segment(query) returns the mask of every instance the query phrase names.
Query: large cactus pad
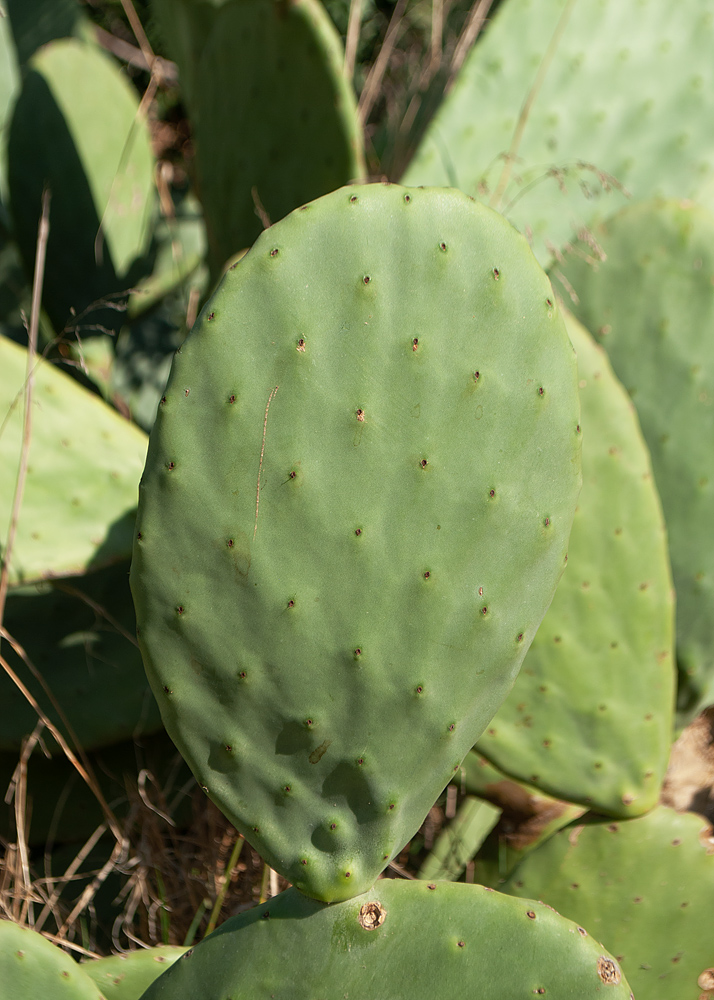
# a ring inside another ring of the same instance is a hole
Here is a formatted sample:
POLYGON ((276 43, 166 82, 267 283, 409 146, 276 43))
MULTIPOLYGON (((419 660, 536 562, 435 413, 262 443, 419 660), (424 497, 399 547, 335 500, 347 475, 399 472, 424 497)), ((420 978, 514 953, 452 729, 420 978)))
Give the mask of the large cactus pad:
POLYGON ((495 1000, 542 995, 571 1000, 632 998, 617 962, 583 930, 541 903, 516 900, 477 885, 413 882, 383 879, 367 894, 332 907, 307 900, 291 889, 264 905, 232 919, 178 961, 146 991, 145 1000, 178 1000, 199 995, 203 1000, 260 1000, 275 997, 310 1000, 315 997, 378 997, 382 1000, 431 1000, 434 996, 463 1000, 495 1000))
POLYGON ((145 664, 167 728, 207 792, 272 865, 306 893, 330 901, 362 892, 413 833, 509 689, 561 573, 579 482, 579 419, 574 356, 548 282, 524 241, 506 221, 457 192, 377 185, 342 189, 307 206, 267 231, 222 283, 176 359, 153 434, 143 483, 132 579, 145 664))

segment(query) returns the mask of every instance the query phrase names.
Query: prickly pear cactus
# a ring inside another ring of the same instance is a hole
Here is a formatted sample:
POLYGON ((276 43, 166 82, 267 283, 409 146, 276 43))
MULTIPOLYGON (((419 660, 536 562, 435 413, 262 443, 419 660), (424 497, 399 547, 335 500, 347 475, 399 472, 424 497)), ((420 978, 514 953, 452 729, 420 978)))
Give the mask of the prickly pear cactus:
POLYGON ((67 954, 31 928, 22 927, 10 920, 0 919, 0 979, 2 995, 10 1000, 28 1000, 35 997, 41 997, 53 1000, 104 1000, 97 986, 67 954))
POLYGON ((138 113, 138 99, 130 84, 110 58, 96 47, 76 39, 64 38, 47 43, 30 58, 10 123, 8 142, 8 178, 15 233, 28 273, 33 272, 43 188, 51 189, 49 235, 42 301, 57 332, 69 325, 83 335, 107 328, 115 329, 122 320, 122 311, 106 307, 105 299, 126 300, 133 285, 144 272, 154 204, 154 164, 147 123, 138 113))
POLYGON ((167 728, 207 793, 274 867, 305 893, 331 902, 363 891, 416 830, 511 685, 561 573, 579 483, 580 430, 574 355, 549 284, 522 238, 501 218, 458 192, 375 185, 344 188, 297 211, 265 233, 221 285, 177 356, 154 429, 142 487, 132 577, 142 653, 167 728))
POLYGON ((528 898, 535 895, 596 935, 618 958, 638 1000, 677 1000, 699 996, 698 985, 704 990, 707 980, 713 985, 714 948, 711 932, 711 902, 714 891, 714 840, 706 821, 692 813, 680 814, 663 806, 640 818, 615 822, 595 818, 562 830, 524 860, 499 890, 528 898))
POLYGON ((568 567, 513 688, 479 742, 478 749, 500 769, 555 796, 615 816, 639 815, 656 805, 669 756, 673 721, 675 674, 673 662, 674 604, 665 526, 647 451, 630 399, 614 375, 604 352, 571 316, 566 323, 577 354, 583 430, 583 484, 570 538, 568 567))
POLYGON ((331 907, 306 899, 292 888, 265 904, 229 920, 177 962, 147 990, 143 1000, 178 1000, 197 995, 204 1000, 251 1000, 288 995, 295 1000, 307 1000, 316 996, 370 996, 376 988, 381 1000, 432 1000, 436 981, 439 995, 461 1000, 478 996, 480 1000, 497 1000, 543 994, 568 1000, 633 999, 617 962, 592 937, 542 903, 516 900, 477 885, 383 879, 368 893, 331 907))
POLYGON ((681 722, 686 722, 703 707, 714 702, 714 544, 711 531, 714 520, 714 266, 714 214, 689 202, 654 201, 628 207, 594 231, 594 238, 607 259, 593 265, 571 254, 562 270, 580 298, 574 309, 607 351, 616 374, 632 397, 652 459, 652 465, 666 520, 677 600, 677 657, 680 674, 678 698, 681 722))
POLYGON ((341 185, 365 176, 364 156, 355 96, 343 72, 344 52, 338 35, 325 9, 315 0, 220 0, 155 0, 154 6, 172 58, 178 62, 181 87, 194 131, 197 183, 206 218, 211 270, 218 277, 226 261, 254 241, 269 220, 274 223, 298 206, 341 185))
POLYGON ((622 207, 629 196, 641 199, 659 195, 714 199, 714 135, 710 126, 709 96, 714 88, 714 14, 706 0, 695 0, 683 11, 666 0, 505 0, 467 59, 457 81, 432 122, 402 181, 407 184, 451 184, 500 208, 517 227, 530 233, 536 254, 542 262, 584 227, 622 207))
POLYGON ((143 949, 120 955, 115 955, 82 963, 81 967, 83 971, 100 989, 105 1000, 140 1000, 147 988, 175 962, 180 956, 186 952, 186 948, 167 945, 143 949))
MULTIPOLYGON (((55 366, 38 359, 34 372, 29 463, 10 567, 11 587, 47 578, 79 574, 86 569, 118 561, 131 551, 137 485, 146 451, 147 435, 55 366)), ((0 445, 0 557, 7 535, 23 441, 23 397, 28 352, 0 335, 0 419, 2 426, 0 445)))

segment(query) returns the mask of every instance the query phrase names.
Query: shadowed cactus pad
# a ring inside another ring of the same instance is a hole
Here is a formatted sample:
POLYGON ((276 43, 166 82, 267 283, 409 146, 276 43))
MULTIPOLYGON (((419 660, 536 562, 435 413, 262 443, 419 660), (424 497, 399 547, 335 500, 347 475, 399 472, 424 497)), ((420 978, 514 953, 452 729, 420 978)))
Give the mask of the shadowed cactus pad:
POLYGON ((457 192, 376 185, 344 188, 306 206, 267 231, 223 281, 176 359, 154 430, 141 493, 132 578, 143 656, 167 728, 207 792, 273 867, 308 894, 331 902, 362 892, 408 840, 506 695, 561 574, 579 482, 580 430, 574 355, 547 281, 523 239, 505 220, 457 192))
POLYGON ((630 990, 618 964, 592 937, 542 903, 511 898, 480 886, 439 882, 428 883, 383 879, 367 895, 329 907, 289 890, 265 904, 233 918, 180 959, 146 991, 145 1000, 180 1000, 200 996, 202 1000, 262 1000, 271 997, 311 1000, 315 997, 378 997, 382 1000, 430 1000, 437 996, 457 1000, 498 1000, 543 995, 561 1000, 633 1000, 630 990))
POLYGON ((9 1000, 24 1000, 31 997, 41 997, 53 1000, 105 1000, 98 988, 69 955, 40 934, 29 928, 21 926, 9 920, 0 919, 0 995, 9 1000))

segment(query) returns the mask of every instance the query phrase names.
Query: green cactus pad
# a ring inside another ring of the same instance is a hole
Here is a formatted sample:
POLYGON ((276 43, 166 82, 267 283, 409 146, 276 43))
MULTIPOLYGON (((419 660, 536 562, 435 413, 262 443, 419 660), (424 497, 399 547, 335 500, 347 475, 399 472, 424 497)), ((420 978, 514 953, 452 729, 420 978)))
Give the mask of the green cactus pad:
POLYGON ((94 46, 76 39, 61 39, 46 44, 30 59, 10 125, 8 145, 8 176, 15 233, 29 274, 33 272, 43 188, 51 189, 50 226, 42 301, 56 330, 72 325, 82 336, 103 327, 114 329, 121 323, 122 312, 102 306, 105 299, 126 300, 133 284, 143 275, 154 202, 154 164, 147 123, 138 114, 138 99, 132 87, 109 57, 94 46))
POLYGON ((530 233, 536 255, 542 262, 552 258, 552 245, 559 248, 578 231, 623 206, 628 194, 640 199, 657 195, 691 197, 714 194, 714 133, 711 127, 710 95, 714 90, 714 14, 707 3, 697 0, 684 10, 667 0, 580 0, 504 0, 480 42, 473 48, 454 86, 431 125, 402 181, 407 184, 450 184, 487 201, 496 194, 504 168, 510 168, 510 180, 497 205, 518 228, 530 233), (515 162, 507 159, 526 101, 532 95, 522 136, 514 151, 515 162))
POLYGON ((245 1000, 333 998, 379 996, 380 1000, 431 1000, 435 995, 461 1000, 498 1000, 542 994, 562 1000, 633 998, 617 963, 590 937, 541 902, 525 903, 476 885, 382 879, 365 895, 328 907, 289 890, 265 904, 229 920, 179 960, 147 990, 143 1000, 179 1000, 200 996, 202 1000, 245 1000))
POLYGON ((595 344, 583 327, 569 316, 566 324, 577 354, 583 426, 583 483, 570 540, 568 565, 549 610, 535 638, 512 690, 480 740, 477 748, 501 770, 556 796, 614 816, 638 815, 655 806, 670 754, 673 720, 675 673, 673 662, 674 607, 666 534, 649 458, 631 401, 613 374, 604 351, 595 344))
POLYGON ((176 358, 151 439, 141 494, 132 577, 142 653, 167 729, 209 795, 276 870, 310 895, 330 901, 362 892, 414 832, 506 694, 561 574, 579 482, 580 430, 574 355, 548 283, 523 239, 505 220, 457 192, 375 185, 344 188, 303 208, 266 232, 221 284, 176 358))
MULTIPOLYGON (((34 370, 29 461, 15 542, 10 561, 10 586, 14 586, 54 577, 74 575, 125 558, 131 550, 133 531, 133 513, 137 500, 137 487, 146 450, 147 436, 99 399, 53 365, 39 359, 34 370)), ((26 350, 0 335, 0 471, 0 553, 2 557, 8 531, 22 447, 23 421, 23 398, 27 360, 26 350)))
POLYGON ((697 979, 714 964, 714 948, 711 931, 711 901, 714 895, 714 841, 705 820, 691 813, 680 814, 661 806, 641 818, 614 822, 592 819, 559 832, 538 850, 529 855, 500 889, 520 897, 538 897, 587 929, 617 956, 638 1000, 680 1000, 699 997, 697 979))
POLYGON ((197 184, 207 223, 210 266, 217 276, 228 259, 253 242, 265 226, 259 215, 263 210, 273 223, 303 203, 365 175, 361 133, 354 94, 343 72, 344 55, 339 37, 323 6, 315 0, 222 0, 157 0, 154 5, 171 55, 178 63, 181 85, 195 136, 197 184))
POLYGON ((98 988, 70 956, 34 930, 19 925, 9 920, 0 919, 0 979, 2 994, 8 1000, 29 1000, 33 998, 45 998, 49 1000, 104 1000, 98 988))
POLYGON ((632 397, 652 459, 652 465, 667 524, 677 604, 677 658, 681 678, 678 698, 683 722, 714 701, 714 507, 714 225, 714 214, 690 203, 655 201, 627 208, 599 227, 594 234, 608 259, 594 268, 572 255, 563 270, 579 297, 578 315, 607 350, 615 372, 632 397))
POLYGON ((97 986, 106 1000, 139 1000, 150 985, 186 951, 185 947, 167 946, 159 946, 82 963, 81 967, 84 972, 97 986))
POLYGON ((433 849, 425 859, 419 870, 418 877, 425 880, 444 879, 451 881, 457 880, 468 864, 474 857, 485 839, 499 820, 502 810, 473 795, 466 795, 455 816, 440 834, 433 849))

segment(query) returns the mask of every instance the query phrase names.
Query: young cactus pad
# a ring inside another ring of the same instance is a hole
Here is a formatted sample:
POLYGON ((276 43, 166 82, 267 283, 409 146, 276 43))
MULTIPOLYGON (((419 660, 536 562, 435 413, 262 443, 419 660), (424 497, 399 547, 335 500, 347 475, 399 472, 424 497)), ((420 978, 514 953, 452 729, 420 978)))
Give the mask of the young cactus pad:
POLYGON ((155 425, 140 494, 132 583, 144 661, 167 728, 206 792, 273 867, 309 895, 331 902, 363 892, 410 837, 504 698, 561 576, 579 483, 580 429, 574 355, 547 280, 522 237, 501 217, 456 191, 377 185, 343 188, 298 210, 265 232, 238 265, 228 272, 176 358, 155 425))
POLYGON ((383 879, 367 894, 331 907, 306 899, 291 889, 265 904, 231 919, 180 959, 145 992, 143 1000, 182 1000, 195 996, 205 1000, 266 1000, 270 997, 312 1000, 316 997, 378 997, 382 1000, 432 1000, 437 996, 455 1000, 498 1000, 543 995, 568 1000, 632 1000, 631 992, 617 962, 586 932, 542 903, 514 899, 477 885, 383 879))

